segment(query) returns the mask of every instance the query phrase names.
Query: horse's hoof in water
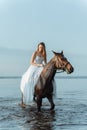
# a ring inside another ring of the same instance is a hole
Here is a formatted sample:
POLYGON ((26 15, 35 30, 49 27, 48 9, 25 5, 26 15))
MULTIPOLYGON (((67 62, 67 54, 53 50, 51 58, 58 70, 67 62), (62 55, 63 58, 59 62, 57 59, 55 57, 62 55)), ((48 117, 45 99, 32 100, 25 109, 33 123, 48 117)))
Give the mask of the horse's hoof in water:
POLYGON ((41 111, 41 110, 36 112, 39 114, 43 113, 41 111))
POLYGON ((50 110, 50 113, 53 114, 55 113, 55 110, 50 110))
POLYGON ((41 112, 41 109, 39 108, 38 107, 37 112, 41 112))
POLYGON ((53 109, 54 111, 55 105, 54 103, 50 109, 52 111, 53 109))
POLYGON ((37 110, 38 113, 42 111, 41 110, 37 110))

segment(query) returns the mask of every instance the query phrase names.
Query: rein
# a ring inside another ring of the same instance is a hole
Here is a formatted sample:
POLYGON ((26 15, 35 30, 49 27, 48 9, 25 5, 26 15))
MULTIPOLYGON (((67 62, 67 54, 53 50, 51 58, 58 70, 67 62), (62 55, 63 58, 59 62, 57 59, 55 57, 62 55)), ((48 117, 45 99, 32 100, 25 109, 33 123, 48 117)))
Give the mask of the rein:
POLYGON ((55 72, 57 73, 63 73, 65 71, 63 70, 59 71, 55 72))
MULTIPOLYGON (((65 71, 63 70, 59 71, 56 71, 56 73, 61 73, 65 71)), ((58 70, 56 69, 47 69, 50 70, 58 70)))
MULTIPOLYGON (((63 73, 65 71, 63 70, 59 71, 56 71, 56 73, 63 73)), ((69 63, 70 62, 67 62, 64 67, 65 68, 69 63)), ((48 67, 48 70, 58 70, 56 69, 49 69, 48 67)))
MULTIPOLYGON (((56 70, 56 73, 63 73, 64 72, 66 67, 69 63, 68 61, 66 64, 62 66, 63 70, 59 71, 58 69, 52 69, 48 68, 48 70, 56 70)), ((57 59, 59 62, 60 64, 60 61, 57 57, 57 59)))
MULTIPOLYGON (((55 73, 60 73, 64 72, 64 70, 62 70, 60 71, 55 73)), ((67 62, 64 67, 66 67, 69 63, 70 62, 67 62)))

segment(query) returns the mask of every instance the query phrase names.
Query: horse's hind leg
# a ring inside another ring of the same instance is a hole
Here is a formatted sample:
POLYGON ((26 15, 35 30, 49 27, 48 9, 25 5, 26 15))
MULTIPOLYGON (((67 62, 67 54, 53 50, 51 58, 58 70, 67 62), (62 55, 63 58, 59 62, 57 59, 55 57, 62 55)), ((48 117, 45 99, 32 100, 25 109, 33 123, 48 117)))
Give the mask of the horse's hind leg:
POLYGON ((51 106, 50 110, 53 110, 55 106, 55 104, 54 104, 52 95, 48 95, 47 98, 49 101, 51 105, 51 106))
POLYGON ((36 95, 34 91, 33 100, 35 103, 36 101, 36 95))

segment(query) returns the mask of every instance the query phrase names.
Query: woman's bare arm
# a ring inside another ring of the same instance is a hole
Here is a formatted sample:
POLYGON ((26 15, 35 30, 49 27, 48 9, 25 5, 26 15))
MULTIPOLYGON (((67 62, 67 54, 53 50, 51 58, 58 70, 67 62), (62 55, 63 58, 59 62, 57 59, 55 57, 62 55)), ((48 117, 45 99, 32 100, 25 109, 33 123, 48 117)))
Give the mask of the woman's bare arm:
POLYGON ((36 56, 36 52, 34 53, 33 54, 31 58, 31 64, 35 66, 44 66, 41 64, 37 64, 35 61, 36 56))

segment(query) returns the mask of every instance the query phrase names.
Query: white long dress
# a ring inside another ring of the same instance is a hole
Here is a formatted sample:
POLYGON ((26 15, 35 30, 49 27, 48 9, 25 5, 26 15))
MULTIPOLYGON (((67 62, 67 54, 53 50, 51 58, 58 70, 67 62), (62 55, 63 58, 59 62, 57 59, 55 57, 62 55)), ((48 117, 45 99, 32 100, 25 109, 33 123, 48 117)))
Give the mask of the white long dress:
MULTIPOLYGON (((34 91, 34 87, 40 75, 42 70, 43 70, 43 67, 36 66, 32 65, 30 65, 28 69, 23 75, 21 81, 21 83, 20 88, 23 95, 23 103, 25 103, 27 105, 31 104, 33 100, 34 91)), ((37 64, 44 64, 44 58, 39 56, 36 56, 35 61, 37 64)))

